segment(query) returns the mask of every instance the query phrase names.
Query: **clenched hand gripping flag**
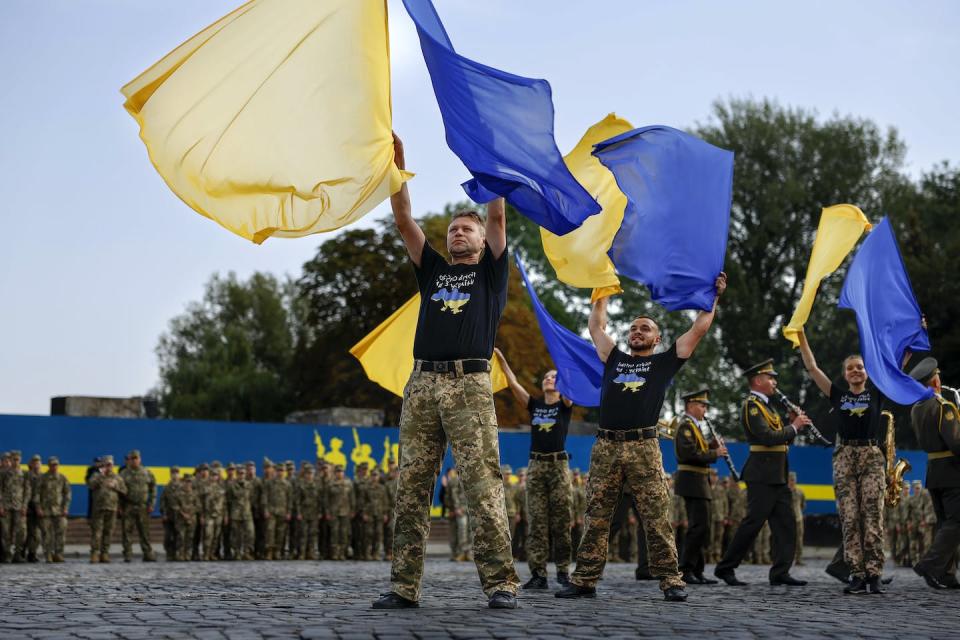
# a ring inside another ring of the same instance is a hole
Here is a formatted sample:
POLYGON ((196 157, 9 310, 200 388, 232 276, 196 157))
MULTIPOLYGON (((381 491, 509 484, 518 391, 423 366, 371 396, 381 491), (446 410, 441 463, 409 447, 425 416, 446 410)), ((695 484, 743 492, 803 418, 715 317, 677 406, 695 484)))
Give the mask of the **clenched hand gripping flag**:
POLYGON ((873 381, 883 394, 899 404, 909 405, 930 397, 933 391, 914 380, 900 369, 906 349, 918 351, 930 349, 929 337, 922 326, 922 316, 901 257, 893 231, 887 218, 883 218, 862 244, 848 270, 837 306, 855 310, 860 339, 860 346, 866 369, 873 381))
MULTIPOLYGON (((417 293, 366 336, 350 349, 350 353, 358 359, 369 379, 398 396, 403 396, 403 392, 414 366, 413 349, 421 298, 417 293)), ((508 387, 507 379, 500 366, 498 358, 493 357, 491 380, 494 393, 508 387)))
POLYGON ((622 223, 614 239, 609 255, 618 272, 648 286, 653 300, 669 310, 692 309, 711 310, 716 295, 715 280, 723 268, 727 239, 731 203, 734 153, 709 144, 693 136, 667 126, 649 126, 632 130, 596 145, 593 153, 613 174, 627 201, 622 223))
POLYGON ((409 176, 394 166, 386 5, 377 0, 251 0, 179 46, 122 89, 126 109, 138 121, 151 161, 171 189, 194 210, 257 244, 272 236, 296 237, 336 229, 360 218, 397 190, 409 176))
POLYGON ((445 128, 447 144, 475 178, 462 185, 470 198, 481 204, 501 195, 519 211, 541 226, 558 235, 563 235, 580 226, 587 217, 600 211, 600 206, 570 173, 556 145, 553 129, 554 113, 550 86, 547 81, 516 76, 484 65, 457 54, 430 0, 402 0, 417 28, 424 58, 428 68, 445 128))
POLYGON ((870 222, 858 207, 847 204, 840 204, 823 209, 811 254, 800 300, 794 313, 788 324, 783 329, 784 336, 793 343, 794 347, 799 347, 799 333, 809 317, 815 297, 821 281, 838 268, 865 231, 871 228, 870 222))

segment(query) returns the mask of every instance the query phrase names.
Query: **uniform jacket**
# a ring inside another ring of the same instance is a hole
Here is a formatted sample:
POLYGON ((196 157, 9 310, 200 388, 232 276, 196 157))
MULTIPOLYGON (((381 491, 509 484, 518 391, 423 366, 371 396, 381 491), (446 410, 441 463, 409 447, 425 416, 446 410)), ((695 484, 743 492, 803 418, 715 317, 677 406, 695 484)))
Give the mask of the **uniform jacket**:
POLYGON ((953 452, 951 456, 928 459, 925 487, 932 488, 949 488, 960 487, 960 415, 956 406, 936 395, 913 406, 911 413, 912 424, 921 448, 928 453, 938 453, 953 452))
POLYGON ((116 511, 120 504, 121 497, 125 495, 127 491, 126 485, 120 476, 112 473, 108 475, 99 472, 91 477, 88 482, 88 486, 93 496, 93 511, 116 511))
POLYGON ((676 430, 674 442, 676 455, 678 464, 702 470, 698 471, 678 469, 674 487, 675 494, 684 497, 699 498, 708 500, 712 499, 708 476, 710 464, 716 461, 718 456, 716 448, 710 448, 700 429, 689 415, 682 415, 676 430))
MULTIPOLYGON (((777 411, 756 394, 750 393, 742 405, 741 416, 747 440, 751 446, 759 445, 768 447, 787 446, 795 439, 797 432, 792 426, 783 424, 783 419, 777 411)), ((745 482, 751 483, 775 485, 786 484, 789 470, 787 451, 785 450, 774 452, 756 452, 752 450, 743 468, 741 476, 745 482)))

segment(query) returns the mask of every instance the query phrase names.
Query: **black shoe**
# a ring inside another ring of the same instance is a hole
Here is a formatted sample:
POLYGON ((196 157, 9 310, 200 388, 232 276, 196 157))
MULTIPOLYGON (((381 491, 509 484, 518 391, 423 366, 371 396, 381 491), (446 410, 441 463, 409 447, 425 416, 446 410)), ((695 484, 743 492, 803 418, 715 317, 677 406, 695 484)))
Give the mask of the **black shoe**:
POLYGON ((843 571, 837 567, 832 564, 830 564, 826 567, 825 572, 832 577, 845 584, 849 584, 850 580, 849 573, 843 571))
POLYGON ((699 577, 694 574, 690 572, 684 572, 682 576, 683 581, 689 585, 699 585, 704 583, 699 577))
MULTIPOLYGON (((505 591, 495 591, 488 601, 488 607, 492 609, 516 609, 518 606, 517 599, 515 595, 505 591)), ((547 579, 542 578, 545 584, 547 579)))
POLYGON ((795 579, 788 574, 783 574, 783 575, 770 579, 770 584, 773 586, 803 586, 807 585, 807 581, 795 579))
POLYGON ((565 572, 558 572, 556 576, 557 582, 561 585, 566 586, 570 584, 569 578, 569 574, 565 572))
POLYGON ((881 586, 881 584, 879 576, 868 576, 866 582, 869 594, 882 594, 886 592, 881 586))
POLYGON ((596 589, 592 587, 584 587, 571 583, 560 590, 556 592, 554 597, 561 598, 565 598, 569 599, 576 598, 596 598, 596 589))
POLYGON ((647 571, 643 571, 639 568, 635 570, 635 577, 637 581, 646 580, 655 580, 659 579, 652 575, 647 571))
POLYGON ((39 562, 39 558, 34 554, 29 554, 27 557, 27 562, 30 563, 37 563, 39 562))
POLYGON ((420 604, 416 601, 409 600, 395 593, 391 592, 386 594, 382 594, 378 600, 373 602, 372 608, 377 609, 395 609, 418 608, 420 604))
POLYGON ((694 576, 699 579, 699 583, 703 585, 709 585, 718 584, 718 580, 709 579, 704 576, 703 573, 699 573, 694 576))
POLYGON ((894 580, 894 576, 888 576, 890 577, 885 577, 880 580, 881 584, 888 585, 894 580))
POLYGON ((544 576, 533 575, 528 582, 523 585, 523 590, 538 589, 548 589, 548 585, 547 578, 544 576))
POLYGON ((947 589, 947 586, 943 584, 935 577, 920 567, 920 564, 913 567, 915 573, 924 579, 928 586, 934 589, 941 590, 947 589))
POLYGON ((842 590, 846 594, 860 595, 867 593, 867 582, 862 578, 856 577, 842 590))
POLYGON ((729 586, 744 586, 748 584, 736 578, 734 570, 729 570, 725 571, 715 571, 714 575, 719 579, 726 583, 729 586))
POLYGON ((960 583, 954 574, 946 574, 940 577, 938 581, 939 582, 949 589, 960 589, 960 583))
POLYGON ((686 602, 688 595, 682 587, 670 587, 664 591, 664 600, 672 602, 686 602))

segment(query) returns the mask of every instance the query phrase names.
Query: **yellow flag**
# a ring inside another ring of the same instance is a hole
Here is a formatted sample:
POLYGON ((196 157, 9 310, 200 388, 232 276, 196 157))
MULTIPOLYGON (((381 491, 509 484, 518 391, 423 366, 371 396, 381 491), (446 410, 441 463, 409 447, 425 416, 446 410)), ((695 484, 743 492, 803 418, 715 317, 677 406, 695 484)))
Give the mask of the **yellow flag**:
POLYGON ((620 190, 612 173, 595 157, 591 155, 593 145, 633 129, 629 122, 611 113, 602 120, 589 128, 574 148, 564 159, 569 170, 582 186, 597 199, 602 208, 601 213, 588 217, 579 228, 563 236, 555 235, 541 227, 541 236, 545 254, 556 272, 559 280, 572 286, 583 288, 613 289, 604 293, 621 292, 619 280, 607 253, 622 222, 627 199, 620 190))
MULTIPOLYGON (((350 349, 350 353, 359 360, 369 379, 402 398, 404 388, 414 367, 413 347, 420 306, 420 297, 417 293, 370 333, 350 349)), ((493 391, 496 392, 506 388, 508 384, 497 358, 493 358, 491 375, 493 391)))
POLYGON ((259 244, 271 236, 296 237, 336 229, 356 220, 394 193, 411 175, 394 166, 386 5, 378 0, 252 0, 192 37, 123 88, 126 109, 137 121, 152 163, 171 189, 189 206, 239 235, 259 244))
POLYGON ((799 346, 798 333, 808 319, 817 290, 822 279, 837 269, 865 231, 872 226, 862 211, 854 205, 840 204, 823 209, 814 242, 800 299, 792 317, 782 333, 795 347, 799 346))

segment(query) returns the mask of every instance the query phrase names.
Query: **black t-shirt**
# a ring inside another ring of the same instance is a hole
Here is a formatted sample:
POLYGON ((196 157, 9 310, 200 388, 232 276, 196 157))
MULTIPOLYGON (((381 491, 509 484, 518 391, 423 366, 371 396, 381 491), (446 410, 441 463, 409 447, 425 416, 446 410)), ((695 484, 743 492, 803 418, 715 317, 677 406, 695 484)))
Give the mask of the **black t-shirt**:
POLYGON ((605 364, 601 391, 600 428, 612 430, 628 430, 657 425, 664 400, 666 390, 675 375, 687 360, 677 356, 675 343, 667 351, 648 356, 632 356, 616 348, 611 352, 605 364))
POLYGON ((473 358, 491 359, 499 322, 506 303, 507 281, 509 275, 507 249, 495 260, 489 246, 485 244, 485 250, 478 264, 449 264, 426 242, 423 248, 420 266, 415 268, 421 300, 414 345, 414 359, 440 361, 473 358))
POLYGON ((531 452, 544 453, 554 453, 564 451, 572 410, 561 400, 553 404, 548 404, 543 400, 530 397, 527 407, 531 417, 531 452))
POLYGON ((839 436, 844 439, 880 439, 880 414, 885 398, 878 389, 867 387, 859 395, 831 383, 830 401, 837 424, 839 436))

